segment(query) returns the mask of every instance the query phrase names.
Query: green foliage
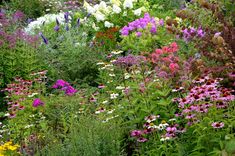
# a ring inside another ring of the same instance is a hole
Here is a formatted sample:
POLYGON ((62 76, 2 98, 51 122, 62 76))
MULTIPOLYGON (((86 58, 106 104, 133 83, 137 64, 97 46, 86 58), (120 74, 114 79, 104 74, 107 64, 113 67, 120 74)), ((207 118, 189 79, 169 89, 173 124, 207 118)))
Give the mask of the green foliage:
POLYGON ((95 80, 97 77, 98 71, 96 65, 97 59, 102 58, 102 54, 101 54, 95 49, 91 48, 87 42, 90 40, 89 32, 87 32, 87 29, 79 28, 72 28, 66 32, 62 26, 60 32, 51 32, 53 29, 53 27, 48 27, 45 31, 45 35, 49 40, 49 45, 41 46, 39 54, 44 63, 48 65, 48 68, 55 74, 51 75, 54 81, 57 79, 62 79, 79 84, 83 84, 83 83, 91 85, 96 85, 95 80))
POLYGON ((44 13, 44 7, 41 1, 39 0, 11 0, 10 4, 9 5, 11 9, 16 10, 20 10, 26 14, 28 16, 26 17, 32 18, 36 18, 42 16, 44 13))
POLYGON ((14 48, 3 47, 1 48, 0 59, 0 73, 2 81, 2 85, 10 83, 13 79, 13 78, 17 76, 21 77, 25 79, 29 78, 31 72, 40 70, 41 66, 41 64, 37 58, 36 50, 34 48, 27 44, 21 41, 20 41, 16 44, 18 45, 14 48))

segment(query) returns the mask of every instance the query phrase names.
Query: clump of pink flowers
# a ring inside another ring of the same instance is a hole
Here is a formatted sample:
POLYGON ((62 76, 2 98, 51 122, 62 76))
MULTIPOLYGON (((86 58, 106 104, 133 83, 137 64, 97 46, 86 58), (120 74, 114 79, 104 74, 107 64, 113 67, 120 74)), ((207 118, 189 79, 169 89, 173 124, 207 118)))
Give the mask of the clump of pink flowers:
POLYGON ((166 77, 169 75, 174 75, 179 69, 180 68, 178 62, 179 62, 179 58, 176 56, 176 52, 180 49, 179 48, 176 42, 174 42, 169 45, 170 46, 165 46, 160 49, 156 49, 154 53, 151 54, 151 60, 154 65, 156 65, 156 67, 155 69, 158 74, 158 76, 162 77, 166 77))
POLYGON ((121 30, 122 37, 123 36, 127 36, 132 32, 136 31, 136 36, 138 37, 142 36, 142 32, 141 31, 148 28, 149 26, 150 30, 150 33, 155 34, 156 34, 157 30, 157 26, 162 26, 164 25, 164 21, 162 19, 157 23, 155 19, 155 18, 150 16, 149 13, 145 13, 144 17, 142 18, 136 19, 136 20, 129 23, 128 22, 128 26, 124 26, 121 30))
MULTIPOLYGON (((191 88, 188 94, 184 97, 175 99, 178 103, 178 107, 183 110, 182 111, 181 113, 177 114, 177 116, 180 116, 188 120, 188 125, 190 125, 199 121, 197 117, 207 113, 208 112, 210 108, 222 109, 226 109, 228 106, 229 102, 234 100, 235 96, 232 94, 234 91, 220 86, 219 83, 222 79, 219 78, 213 79, 207 75, 196 79, 192 82, 196 85, 192 87, 191 88)), ((215 127, 215 123, 213 127, 215 127)))
POLYGON ((44 105, 44 101, 43 103, 39 98, 35 98, 37 99, 34 99, 33 103, 33 107, 43 106, 44 105))
POLYGON ((69 83, 61 79, 57 80, 56 82, 52 87, 52 88, 57 89, 64 91, 65 94, 71 96, 73 95, 78 91, 72 87, 69 83))

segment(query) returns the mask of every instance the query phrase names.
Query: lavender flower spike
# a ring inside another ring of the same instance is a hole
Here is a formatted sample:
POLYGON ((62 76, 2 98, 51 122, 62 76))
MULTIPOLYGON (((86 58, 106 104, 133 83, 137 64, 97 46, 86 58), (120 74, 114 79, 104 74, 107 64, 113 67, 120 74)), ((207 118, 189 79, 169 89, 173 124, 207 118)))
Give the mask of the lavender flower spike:
POLYGON ((48 40, 47 39, 43 34, 41 31, 39 34, 43 40, 44 43, 47 44, 48 44, 48 40))
POLYGON ((65 20, 65 23, 68 23, 69 21, 69 12, 65 12, 64 16, 65 20))

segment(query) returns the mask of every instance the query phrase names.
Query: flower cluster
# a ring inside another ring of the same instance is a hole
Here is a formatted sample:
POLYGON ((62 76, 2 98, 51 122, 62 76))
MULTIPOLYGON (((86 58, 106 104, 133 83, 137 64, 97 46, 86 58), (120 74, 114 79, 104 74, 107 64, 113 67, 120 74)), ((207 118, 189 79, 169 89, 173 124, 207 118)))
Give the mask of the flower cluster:
POLYGON ((43 103, 39 98, 35 98, 37 99, 34 99, 32 106, 34 107, 43 106, 44 105, 44 101, 43 103))
POLYGON ((147 59, 143 56, 136 56, 129 54, 128 56, 120 57, 116 58, 118 59, 114 61, 113 64, 118 66, 129 67, 131 66, 140 64, 140 63, 145 61, 147 59))
POLYGON ((57 20, 62 24, 68 23, 69 15, 68 17, 67 15, 65 19, 65 14, 64 13, 60 13, 58 14, 47 14, 44 16, 38 18, 34 21, 30 22, 26 28, 24 29, 27 33, 32 34, 34 34, 34 31, 38 29, 39 31, 42 27, 42 26, 53 23, 54 22, 57 20))
POLYGON ((179 48, 176 42, 174 42, 169 45, 170 46, 165 46, 160 49, 156 49, 154 53, 151 54, 151 58, 152 62, 153 63, 157 65, 156 68, 155 68, 158 74, 158 76, 163 77, 167 77, 169 71, 172 73, 170 74, 175 74, 179 69, 179 63, 178 65, 179 59, 176 55, 176 53, 179 49, 179 48))
MULTIPOLYGON (((218 78, 217 79, 213 79, 208 76, 204 76, 202 77, 197 79, 193 81, 195 84, 199 84, 201 85, 196 85, 190 89, 189 93, 186 97, 182 98, 178 98, 174 100, 178 102, 178 107, 182 109, 182 112, 177 114, 177 116, 179 116, 183 117, 188 120, 188 125, 190 125, 193 123, 198 122, 197 115, 200 114, 198 115, 206 114, 209 110, 209 109, 214 107, 218 109, 224 109, 228 107, 229 102, 234 100, 235 96, 232 94, 233 90, 230 90, 226 88, 222 87, 219 86, 219 81, 223 80, 218 78)), ((219 125, 215 123, 211 126, 216 127, 215 125, 219 125)))
POLYGON ((198 38, 203 38, 205 36, 205 32, 201 29, 203 28, 194 29, 196 28, 190 27, 192 28, 184 28, 186 29, 182 30, 183 36, 184 41, 187 42, 197 37, 198 38))
POLYGON ((77 91, 77 90, 72 87, 69 83, 63 80, 59 79, 60 80, 55 81, 57 82, 51 87, 55 89, 59 89, 63 91, 64 91, 65 94, 70 96, 75 94, 77 91))
POLYGON ((141 30, 146 29, 149 27, 150 28, 150 32, 153 34, 155 34, 157 31, 157 27, 158 25, 162 25, 162 26, 164 25, 164 21, 161 19, 157 24, 157 22, 154 17, 152 17, 148 14, 150 13, 145 13, 144 17, 142 18, 136 19, 135 21, 128 23, 128 26, 126 26, 121 29, 121 33, 123 36, 127 36, 133 31, 137 31, 136 34, 136 36, 140 37, 142 34, 141 30))
MULTIPOLYGON (((184 130, 179 130, 179 125, 175 124, 170 125, 164 121, 163 121, 158 125, 157 126, 154 122, 161 116, 157 115, 150 115, 146 117, 145 118, 145 124, 143 125, 144 129, 145 130, 135 130, 131 131, 131 137, 137 138, 137 141, 140 142, 145 142, 149 140, 144 137, 147 137, 148 134, 152 134, 154 132, 158 132, 162 134, 160 140, 161 141, 165 141, 176 137, 177 134, 181 132, 184 132, 184 130)), ((168 121, 174 123, 174 121, 177 119, 171 119, 168 121)))
MULTIPOLYGON (((11 142, 13 141, 9 141, 7 142, 2 145, 0 145, 0 156, 3 156, 7 153, 16 151, 14 152, 18 151, 17 150, 20 146, 16 144, 15 145, 11 142)), ((15 154, 17 153, 13 153, 15 154)))

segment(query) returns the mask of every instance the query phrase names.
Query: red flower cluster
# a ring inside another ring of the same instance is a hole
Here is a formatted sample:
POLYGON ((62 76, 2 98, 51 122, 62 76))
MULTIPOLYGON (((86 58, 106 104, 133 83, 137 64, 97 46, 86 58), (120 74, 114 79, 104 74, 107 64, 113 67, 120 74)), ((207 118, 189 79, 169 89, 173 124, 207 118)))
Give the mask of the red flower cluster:
POLYGON ((176 42, 174 42, 167 46, 162 47, 162 49, 156 49, 154 53, 151 54, 151 59, 152 63, 156 64, 156 70, 159 74, 158 75, 162 77, 167 77, 169 74, 174 75, 179 69, 179 64, 178 66, 179 59, 176 55, 176 53, 179 49, 179 48, 176 42))

